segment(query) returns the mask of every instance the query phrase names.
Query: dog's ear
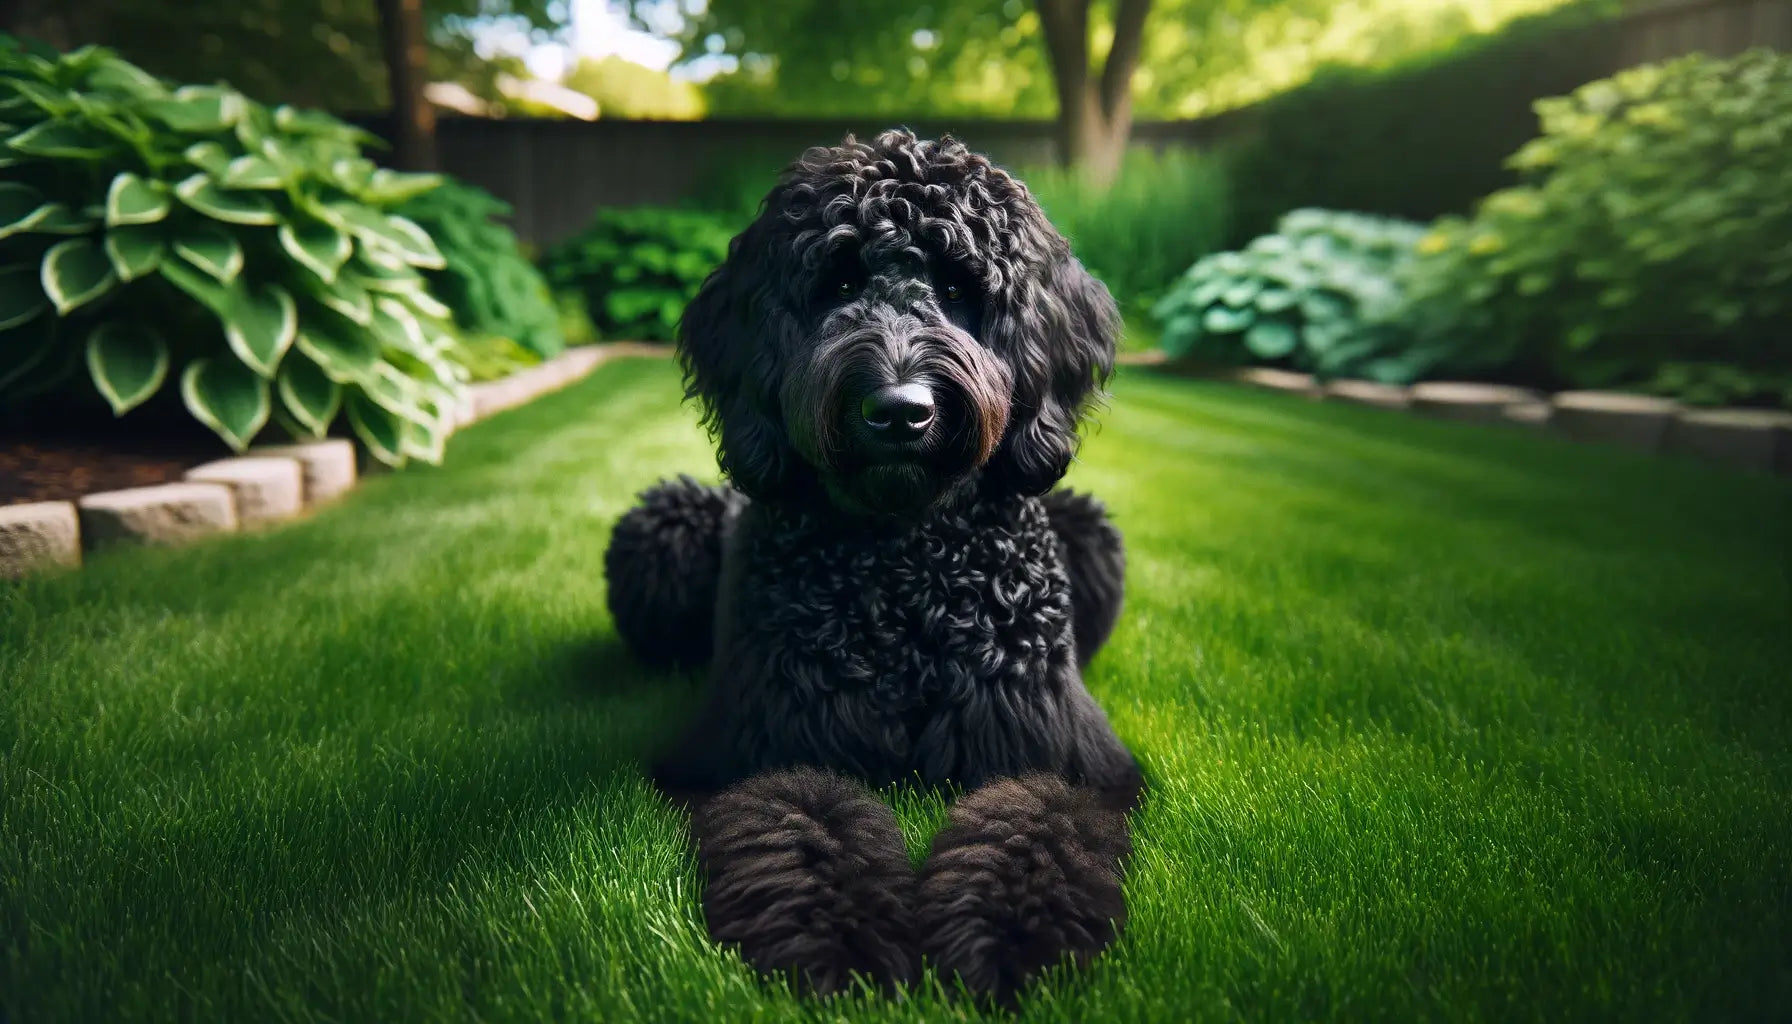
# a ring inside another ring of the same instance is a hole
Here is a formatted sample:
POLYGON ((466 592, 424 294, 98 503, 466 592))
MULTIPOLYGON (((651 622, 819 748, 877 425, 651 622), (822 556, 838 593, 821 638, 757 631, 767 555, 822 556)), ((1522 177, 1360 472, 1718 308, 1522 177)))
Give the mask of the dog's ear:
POLYGON ((1022 275, 1007 288, 996 291, 989 337, 995 348, 1008 356, 1014 371, 1014 394, 1008 430, 986 470, 1003 485, 1019 493, 1044 494, 1065 475, 1078 449, 1078 426, 1093 400, 1101 393, 1112 375, 1121 317, 1109 290, 1075 259, 1057 233, 1046 229, 1045 260, 1037 276, 1022 275))
POLYGON ((727 258, 709 276, 681 316, 677 333, 678 356, 684 372, 686 397, 701 401, 705 426, 717 445, 720 468, 738 488, 752 497, 765 497, 779 490, 797 458, 778 422, 777 390, 780 371, 779 332, 787 318, 776 308, 777 280, 767 258, 762 222, 756 221, 731 242, 727 258))

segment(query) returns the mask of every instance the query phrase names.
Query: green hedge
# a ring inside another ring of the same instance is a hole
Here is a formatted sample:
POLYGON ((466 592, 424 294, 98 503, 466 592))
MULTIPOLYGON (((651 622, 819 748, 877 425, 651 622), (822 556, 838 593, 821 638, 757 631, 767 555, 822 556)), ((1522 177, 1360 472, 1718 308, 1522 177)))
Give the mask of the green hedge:
POLYGON ((1534 100, 1563 94, 1614 71, 1620 64, 1614 22, 1618 0, 1587 0, 1549 13, 1513 22, 1500 32, 1473 38, 1447 50, 1386 69, 1328 68, 1307 84, 1263 103, 1249 112, 1249 136, 1228 149, 1237 202, 1228 244, 1238 246, 1269 231, 1284 213, 1304 206, 1351 210, 1415 220, 1468 211, 1478 198, 1515 182, 1503 160, 1535 133, 1534 100))
POLYGON ((1641 388, 1699 403, 1792 404, 1792 57, 1760 48, 1725 61, 1696 56, 1634 68, 1538 104, 1543 131, 1508 161, 1525 183, 1487 196, 1472 218, 1444 217, 1422 242, 1408 277, 1423 331, 1437 338, 1475 336, 1486 353, 1510 365, 1532 366, 1545 386, 1641 388))

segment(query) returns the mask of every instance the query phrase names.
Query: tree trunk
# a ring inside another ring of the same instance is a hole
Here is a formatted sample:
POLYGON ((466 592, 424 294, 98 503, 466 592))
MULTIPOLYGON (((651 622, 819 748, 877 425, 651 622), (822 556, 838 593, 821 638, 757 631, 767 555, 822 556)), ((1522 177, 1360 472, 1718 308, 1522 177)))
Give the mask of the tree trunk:
POLYGON ((1118 173, 1129 140, 1132 121, 1130 84, 1139 59, 1150 0, 1121 0, 1115 17, 1114 39, 1098 75, 1091 71, 1088 38, 1090 0, 1036 0, 1053 72, 1059 104, 1057 118, 1060 162, 1077 170, 1098 186, 1110 184, 1118 173))
POLYGON ((394 163, 399 169, 411 171, 433 171, 437 168, 434 110, 424 95, 427 73, 427 53, 421 0, 378 0, 382 39, 390 96, 390 116, 394 147, 394 163))

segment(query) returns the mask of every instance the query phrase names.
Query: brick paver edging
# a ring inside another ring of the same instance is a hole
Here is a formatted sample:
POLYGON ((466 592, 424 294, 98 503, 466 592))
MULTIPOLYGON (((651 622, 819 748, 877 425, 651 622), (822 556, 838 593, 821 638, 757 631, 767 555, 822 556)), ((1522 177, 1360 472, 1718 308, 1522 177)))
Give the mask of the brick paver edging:
MULTIPOLYGON (((0 506, 0 580, 21 578, 31 573, 80 567, 84 554, 116 544, 179 544, 217 533, 273 525, 340 498, 356 485, 356 448, 351 440, 338 438, 300 444, 255 446, 244 455, 189 468, 182 482, 84 495, 80 499, 0 506)), ((456 413, 457 427, 471 424, 581 380, 610 358, 625 356, 663 356, 671 353, 668 346, 618 342, 578 347, 503 380, 471 385, 467 403, 456 413)))

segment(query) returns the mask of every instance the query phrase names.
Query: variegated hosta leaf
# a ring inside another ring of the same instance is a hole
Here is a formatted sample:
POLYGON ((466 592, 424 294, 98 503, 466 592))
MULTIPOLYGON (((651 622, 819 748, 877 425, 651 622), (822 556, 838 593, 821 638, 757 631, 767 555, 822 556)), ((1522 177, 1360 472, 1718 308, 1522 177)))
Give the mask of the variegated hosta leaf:
POLYGON ((243 451, 268 420, 270 412, 269 382, 232 358, 202 358, 190 364, 182 375, 181 390, 184 403, 194 416, 213 430, 236 451, 243 451))
POLYGON ((142 108, 144 112, 166 124, 175 131, 197 133, 215 133, 224 131, 243 115, 246 108, 244 98, 232 90, 220 87, 195 85, 180 88, 168 99, 147 101, 142 108))
POLYGON ((315 220, 281 223, 277 233, 280 244, 287 254, 326 283, 335 281, 338 273, 353 252, 353 242, 347 234, 324 222, 315 220))
POLYGON ((44 291, 61 315, 65 315, 105 294, 118 281, 112 266, 101 246, 86 238, 72 238, 59 243, 48 250, 43 258, 40 269, 40 280, 44 291))
POLYGON ((273 377, 282 357, 293 341, 297 330, 297 310, 291 295, 278 285, 266 284, 251 290, 238 285, 234 287, 228 314, 224 318, 225 335, 230 347, 240 360, 263 377, 273 377))
POLYGON ((440 465, 443 460, 447 439, 453 429, 445 421, 427 425, 406 421, 402 427, 401 449, 407 457, 417 459, 432 465, 440 465))
POLYGON ((276 389, 284 409, 313 438, 323 437, 340 409, 343 389, 319 365, 301 354, 285 359, 276 382, 276 389))
POLYGON ((175 188, 176 195, 189 207, 211 218, 233 224, 266 226, 278 223, 279 215, 272 202, 265 196, 255 192, 238 191, 222 188, 208 173, 197 173, 181 181, 175 188))
POLYGON ((86 360, 93 383, 118 416, 144 402, 160 388, 168 372, 170 360, 168 347, 164 339, 150 327, 118 319, 100 324, 89 335, 86 347, 86 360))
POLYGON ((107 194, 105 222, 109 226, 150 224, 163 220, 172 208, 172 201, 164 187, 158 183, 147 181, 129 172, 121 172, 112 181, 107 194))
POLYGON ((166 253, 167 246, 160 227, 155 225, 125 225, 111 228, 106 234, 104 242, 105 251, 120 279, 129 282, 153 272, 161 263, 166 253))
MULTIPOLYGON (((254 190, 277 190, 283 188, 288 180, 285 171, 265 156, 250 154, 232 159, 219 180, 219 184, 226 188, 254 190)), ((240 129, 247 122, 239 122, 240 129)))
POLYGON ((244 250, 234 235, 213 225, 206 224, 185 232, 172 242, 175 252, 221 284, 228 284, 234 281, 244 265, 244 250))
POLYGON ((346 395, 344 406, 352 429, 366 445, 370 454, 382 462, 397 467, 405 463, 404 444, 404 421, 386 410, 357 389, 346 395))
POLYGON ((9 330, 31 321, 51 306, 42 286, 39 265, 24 263, 0 268, 0 331, 9 330))
POLYGON ((294 340, 296 348, 320 368, 330 379, 343 384, 354 383, 371 378, 380 360, 380 349, 377 339, 368 331, 351 324, 333 325, 321 318, 308 319, 294 340))
POLYGON ((15 182, 0 182, 0 240, 18 233, 29 231, 48 213, 49 207, 41 193, 26 184, 15 182))

